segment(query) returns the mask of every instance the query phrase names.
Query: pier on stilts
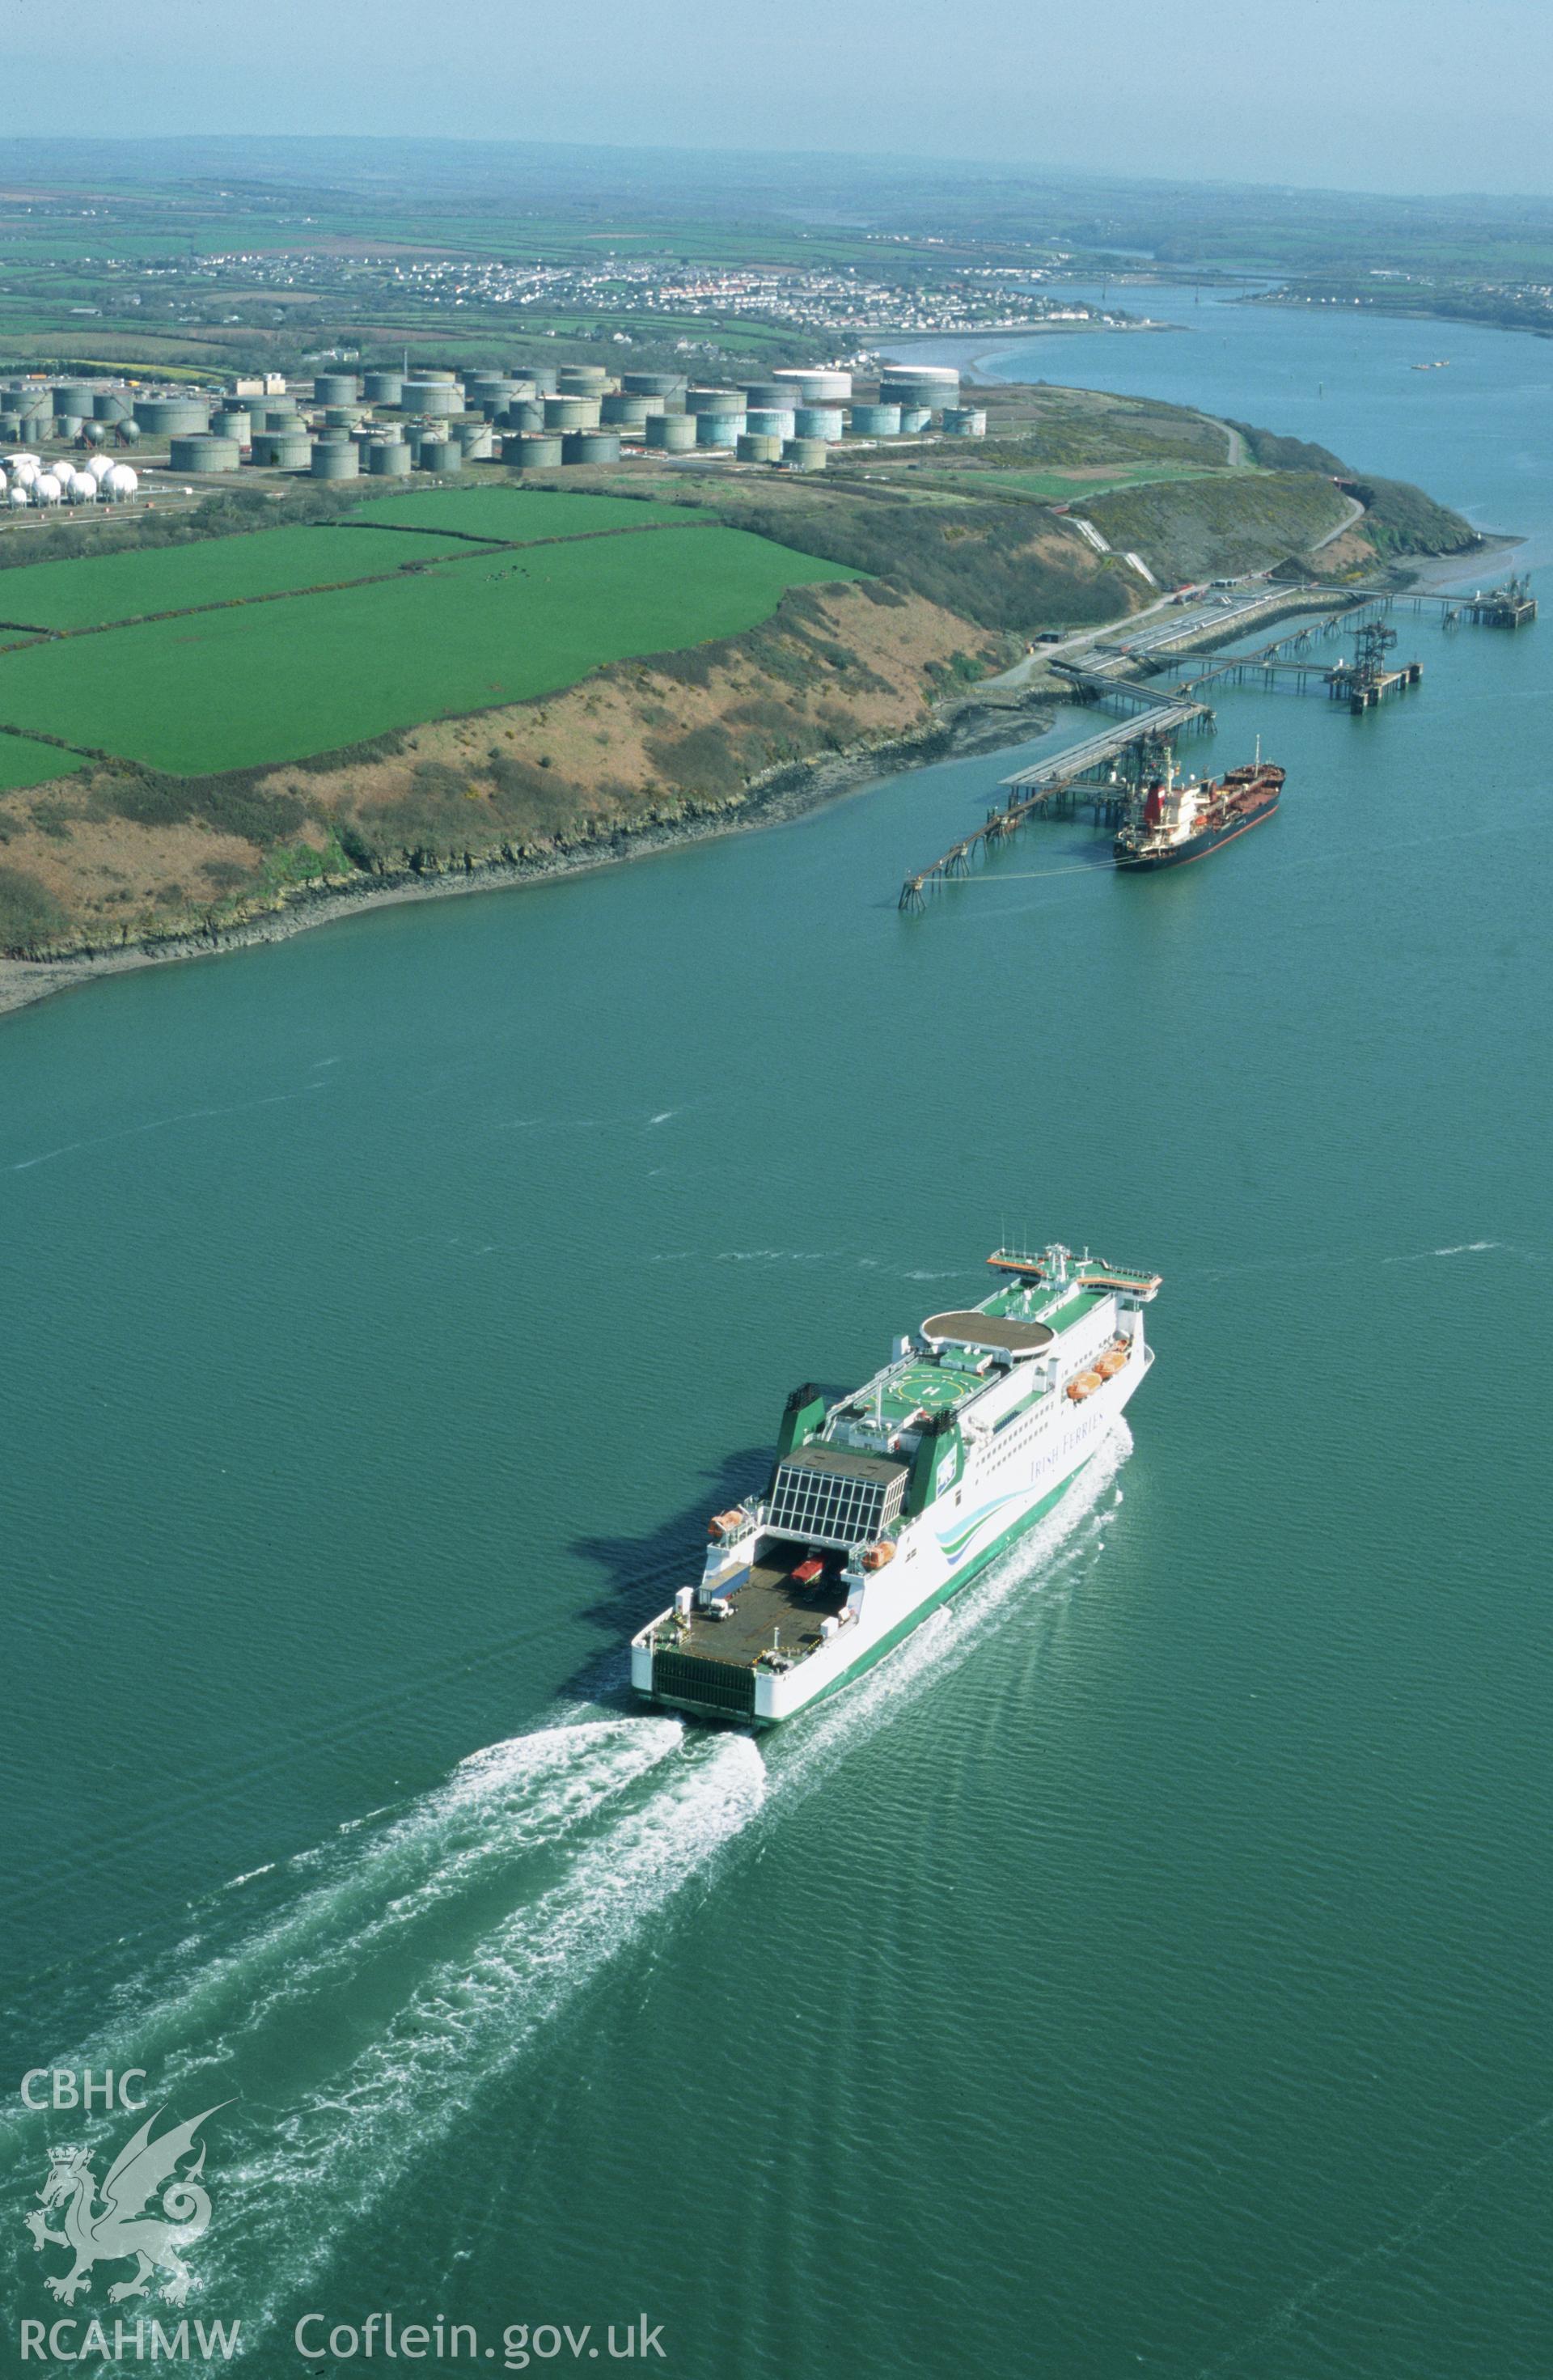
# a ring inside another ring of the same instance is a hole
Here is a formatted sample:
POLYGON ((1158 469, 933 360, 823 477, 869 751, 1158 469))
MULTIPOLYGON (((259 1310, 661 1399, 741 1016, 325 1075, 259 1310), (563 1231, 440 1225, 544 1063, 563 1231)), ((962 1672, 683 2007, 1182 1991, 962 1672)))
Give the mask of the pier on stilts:
POLYGON ((928 867, 904 880, 897 905, 904 911, 923 911, 929 892, 951 879, 968 876, 977 860, 1035 818, 1073 819, 1087 808, 1097 827, 1119 826, 1140 776, 1159 766, 1181 732, 1210 729, 1214 716, 1208 706, 1193 698, 1172 698, 1158 689, 1127 687, 1110 681, 1107 692, 1141 692, 1147 699, 1147 709, 1002 782, 1007 798, 991 808, 983 826, 952 845, 928 867))
POLYGON ((1535 621, 1538 606, 1525 577, 1513 577, 1502 585, 1463 596, 1306 583, 1243 599, 1221 619, 1196 611, 1182 623, 1159 622, 1129 640, 1095 636, 1084 644, 1084 661, 1051 660, 1049 665, 1080 703, 1120 705, 1125 714, 1115 725, 1002 781, 1003 799, 989 810, 985 824, 902 882, 897 906, 904 912, 922 912, 932 891, 972 871, 979 859, 1037 818, 1072 820, 1087 808, 1097 829, 1116 831, 1148 779, 1162 772, 1182 733, 1210 731, 1215 717, 1203 694, 1214 686, 1260 683, 1267 690, 1322 691, 1357 715, 1421 683, 1422 662, 1390 661, 1398 638, 1387 616, 1394 612, 1437 613, 1447 630, 1464 623, 1514 628, 1535 621), (1207 656, 1182 650, 1207 634, 1244 633, 1238 624, 1280 601, 1318 611, 1253 650, 1207 656), (1354 638, 1354 658, 1328 662, 1312 649, 1339 636, 1354 638))

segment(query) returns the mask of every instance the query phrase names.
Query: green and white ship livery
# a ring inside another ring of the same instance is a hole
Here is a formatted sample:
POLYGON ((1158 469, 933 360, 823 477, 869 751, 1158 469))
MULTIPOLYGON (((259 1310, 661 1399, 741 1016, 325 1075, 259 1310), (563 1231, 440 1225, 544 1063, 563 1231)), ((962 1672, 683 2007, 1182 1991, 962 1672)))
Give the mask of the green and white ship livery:
POLYGON ((1002 1281, 980 1306, 931 1315, 866 1386, 831 1405, 812 1385, 789 1396, 766 1494, 712 1518, 703 1574, 632 1640, 632 1684, 650 1699, 710 1717, 760 1726, 787 1718, 865 1670, 1038 1520, 1107 1439, 1151 1361, 1142 1315, 1161 1286, 1158 1275, 1114 1268, 1053 1243, 1036 1256, 999 1249, 989 1260, 1002 1281))

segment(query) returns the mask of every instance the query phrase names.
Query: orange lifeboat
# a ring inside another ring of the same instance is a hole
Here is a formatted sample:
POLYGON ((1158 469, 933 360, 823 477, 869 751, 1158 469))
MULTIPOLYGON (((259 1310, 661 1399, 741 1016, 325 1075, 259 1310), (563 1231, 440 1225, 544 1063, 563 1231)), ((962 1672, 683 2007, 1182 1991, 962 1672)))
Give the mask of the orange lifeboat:
POLYGON ((1106 1379, 1112 1378, 1124 1367, 1128 1360, 1127 1351, 1120 1348, 1112 1348, 1099 1358, 1095 1368, 1106 1379))
POLYGON ((748 1523, 749 1515, 743 1508, 734 1508, 712 1516, 708 1525, 708 1534, 710 1540, 717 1541, 734 1536, 748 1523))
POLYGON ((1101 1388, 1104 1383, 1098 1371, 1090 1370, 1080 1374, 1068 1384, 1066 1392, 1069 1399, 1076 1402, 1084 1401, 1101 1388))
POLYGON ((869 1572, 880 1570, 895 1558, 896 1548, 892 1542, 879 1541, 868 1547, 863 1557, 863 1567, 869 1572))

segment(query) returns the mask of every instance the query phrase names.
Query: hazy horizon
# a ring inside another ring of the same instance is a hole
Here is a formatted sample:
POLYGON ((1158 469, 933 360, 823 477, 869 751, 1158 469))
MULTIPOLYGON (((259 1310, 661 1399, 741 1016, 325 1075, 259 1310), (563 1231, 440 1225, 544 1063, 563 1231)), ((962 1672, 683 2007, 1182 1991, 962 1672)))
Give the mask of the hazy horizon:
POLYGON ((428 51, 426 11, 403 0, 338 0, 327 12, 285 0, 266 8, 262 47, 247 19, 224 23, 188 0, 147 0, 130 16, 101 0, 82 0, 69 39, 92 73, 60 75, 57 50, 16 24, 0 45, 0 68, 29 93, 28 139, 196 138, 437 139, 663 151, 996 164, 1043 172, 1405 197, 1553 196, 1553 161, 1544 139, 1553 89, 1553 13, 1524 0, 1372 0, 1360 15, 1332 0, 1313 0, 1297 24, 1268 0, 1122 0, 1087 23, 1038 0, 1016 26, 986 0, 965 0, 952 18, 916 0, 867 1, 841 15, 813 0, 790 0, 778 19, 753 22, 704 0, 670 0, 648 18, 623 0, 597 0, 585 23, 531 5, 486 22, 455 62, 428 51))

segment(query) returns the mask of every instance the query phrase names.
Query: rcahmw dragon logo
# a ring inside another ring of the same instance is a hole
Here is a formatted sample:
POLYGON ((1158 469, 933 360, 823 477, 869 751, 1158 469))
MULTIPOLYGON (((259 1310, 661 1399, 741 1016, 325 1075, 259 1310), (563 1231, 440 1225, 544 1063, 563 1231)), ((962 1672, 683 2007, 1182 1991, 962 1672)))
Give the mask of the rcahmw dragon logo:
POLYGON ((156 2272, 166 2275, 161 2294, 175 2305, 185 2302, 194 2277, 180 2256, 207 2229, 212 2207, 201 2181, 206 2146, 200 2142, 197 2160, 181 2175, 177 2164, 194 2149, 197 2130, 215 2107, 152 2139, 155 2115, 146 2121, 115 2157, 103 2183, 101 2204, 90 2154, 79 2146, 52 2147, 48 2177, 38 2195, 42 2207, 24 2217, 39 2252, 48 2243, 72 2250, 75 2261, 68 2272, 45 2276, 46 2288, 67 2305, 90 2286, 92 2265, 135 2259, 135 2274, 109 2287, 110 2303, 148 2295, 156 2272), (63 2230, 48 2227, 47 2210, 64 2204, 63 2230), (161 2215, 145 2216, 147 2203, 161 2192, 161 2215))

